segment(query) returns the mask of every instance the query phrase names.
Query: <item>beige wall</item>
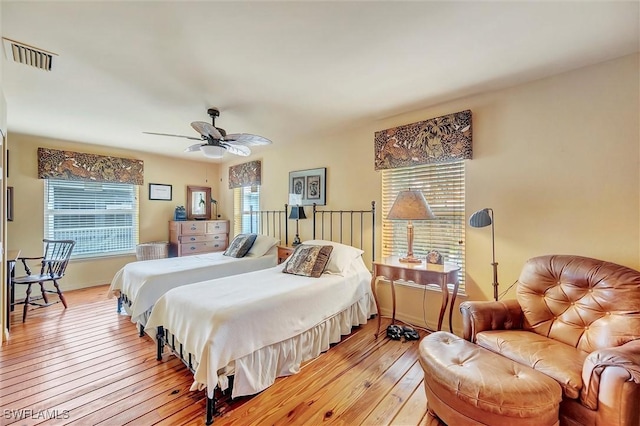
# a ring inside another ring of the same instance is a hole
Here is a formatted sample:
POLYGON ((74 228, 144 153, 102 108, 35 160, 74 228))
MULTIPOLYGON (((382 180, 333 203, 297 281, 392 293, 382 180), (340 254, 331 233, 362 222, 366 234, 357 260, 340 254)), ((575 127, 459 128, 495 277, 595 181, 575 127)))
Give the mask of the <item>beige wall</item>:
MULTIPOLYGON (((501 289, 505 289, 516 280, 523 262, 532 256, 554 253, 576 254, 604 259, 640 269, 640 188, 639 59, 638 54, 504 90, 467 98, 383 120, 363 119, 363 124, 351 130, 331 129, 302 145, 293 140, 277 141, 248 158, 239 158, 219 168, 219 187, 209 179, 223 217, 230 218, 233 212, 232 191, 228 189, 228 166, 255 159, 262 159, 262 209, 278 209, 287 201, 289 171, 327 166, 327 209, 366 209, 372 200, 380 201, 380 174, 373 169, 373 136, 376 131, 466 109, 472 109, 474 158, 467 162, 467 215, 480 208, 491 207, 495 210, 496 248, 501 289)), ((9 224, 9 247, 37 253, 42 235, 42 181, 36 179, 35 151, 38 146, 75 149, 82 151, 134 157, 145 160, 145 186, 141 188, 141 240, 167 239, 166 224, 179 200, 185 200, 186 184, 204 185, 205 170, 216 176, 217 166, 210 166, 140 153, 126 153, 99 147, 10 135, 11 175, 8 183, 16 188, 16 221, 9 224), (147 201, 147 182, 174 184, 174 202, 147 201)), ((492 296, 490 230, 467 228, 466 233, 467 267, 467 298, 489 300, 492 296)), ((434 328, 440 299, 439 293, 407 288, 398 293, 398 317, 434 328)), ((73 262, 65 284, 66 288, 107 283, 120 266, 134 258, 116 258, 87 262, 73 262)), ((383 282, 379 288, 384 313, 389 312, 388 290, 383 282)), ((301 239, 311 237, 311 221, 300 221, 301 239)), ((455 306, 454 325, 458 331, 460 320, 455 306)), ((378 258, 381 240, 378 236, 378 258)))
MULTIPOLYGON (((6 127, 7 107, 3 89, 3 67, 4 61, 0 61, 0 127, 4 135, 6 135, 6 127)), ((2 312, 0 320, 0 343, 8 338, 8 334, 5 314, 6 310, 7 298, 6 290, 0 291, 0 312, 2 312)), ((0 258, 0 277, 5 277, 5 255, 7 247, 6 244, 6 215, 0 215, 0 233, 1 245, 3 254, 0 258)), ((4 160, 6 149, 4 142, 0 154, 4 166, 4 160)), ((2 4, 0 1, 0 34, 2 34, 2 4)), ((0 185, 0 191, 5 195, 6 182, 0 185)), ((6 201, 4 196, 0 196, 0 206, 4 206, 6 201)), ((5 180, 3 175, 0 179, 5 180)))
MULTIPOLYGON (((186 194, 188 185, 212 187, 212 196, 216 197, 219 192, 219 165, 211 163, 197 162, 139 152, 114 149, 108 147, 76 143, 17 134, 10 134, 8 141, 10 156, 10 173, 8 184, 14 187, 14 222, 8 222, 8 249, 21 249, 22 255, 38 255, 42 253, 42 241, 44 229, 44 220, 43 216, 44 200, 43 193, 44 181, 37 178, 37 147, 45 147, 90 153, 140 159, 144 161, 144 185, 140 186, 140 229, 139 233, 141 242, 149 241, 168 240, 168 221, 172 219, 175 207, 179 205, 186 205, 186 194), (148 183, 172 184, 172 201, 148 200, 148 183)), ((115 272, 125 264, 136 259, 134 254, 130 256, 118 256, 94 260, 75 260, 69 263, 66 276, 63 280, 64 289, 72 289, 110 283, 115 272)))
MULTIPOLYGON (((490 207, 495 211, 496 252, 502 291, 515 281, 525 260, 536 255, 558 253, 583 255, 607 260, 640 269, 640 155, 638 54, 507 89, 454 101, 434 107, 382 120, 373 120, 350 133, 342 130, 319 137, 311 143, 296 146, 295 141, 273 145, 252 158, 263 161, 262 208, 278 208, 287 201, 288 171, 327 166, 327 208, 366 208, 371 200, 380 201, 380 175, 373 169, 373 136, 376 131, 466 109, 472 109, 474 158, 467 161, 466 194, 467 217, 479 208, 490 207)), ((467 272, 466 280, 468 299, 492 299, 491 240, 489 228, 480 229, 466 228, 467 272)), ((434 327, 440 294, 413 289, 399 293, 399 316, 434 327)), ((300 221, 301 239, 311 238, 310 221, 300 221)), ((231 191, 222 191, 227 216, 232 213, 231 191)), ((383 311, 388 312, 389 298, 383 284, 380 289, 383 311)), ((226 188, 227 167, 222 168, 223 188, 226 188)), ((457 329, 460 320, 456 305, 454 320, 457 329)))

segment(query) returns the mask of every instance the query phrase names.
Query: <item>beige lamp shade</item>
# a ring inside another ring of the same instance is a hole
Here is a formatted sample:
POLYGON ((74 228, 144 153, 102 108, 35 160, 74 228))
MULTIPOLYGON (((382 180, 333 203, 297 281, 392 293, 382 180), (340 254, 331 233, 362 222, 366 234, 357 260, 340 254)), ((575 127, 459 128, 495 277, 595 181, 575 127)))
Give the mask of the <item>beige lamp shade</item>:
POLYGON ((396 199, 389 212, 387 218, 389 220, 423 220, 434 219, 435 217, 428 204, 422 192, 417 190, 412 190, 404 190, 399 192, 396 199))
POLYGON ((407 256, 399 259, 400 262, 407 263, 421 263, 422 261, 413 255, 413 245, 414 233, 412 220, 424 220, 435 219, 435 216, 431 210, 422 192, 417 190, 408 190, 399 192, 391 208, 387 217, 388 220, 407 220, 407 243, 408 249, 407 256))

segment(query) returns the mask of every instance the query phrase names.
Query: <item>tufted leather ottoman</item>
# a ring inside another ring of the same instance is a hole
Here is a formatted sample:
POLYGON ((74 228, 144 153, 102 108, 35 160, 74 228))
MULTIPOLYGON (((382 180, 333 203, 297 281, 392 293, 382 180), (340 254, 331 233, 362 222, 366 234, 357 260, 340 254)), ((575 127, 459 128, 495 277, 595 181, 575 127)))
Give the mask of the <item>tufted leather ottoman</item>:
POLYGON ((562 397, 561 387, 555 380, 526 366, 521 365, 447 332, 435 332, 425 337, 419 344, 420 360, 423 369, 429 419, 427 424, 441 424, 439 420, 451 426, 478 425, 541 426, 559 425, 559 404, 562 397))

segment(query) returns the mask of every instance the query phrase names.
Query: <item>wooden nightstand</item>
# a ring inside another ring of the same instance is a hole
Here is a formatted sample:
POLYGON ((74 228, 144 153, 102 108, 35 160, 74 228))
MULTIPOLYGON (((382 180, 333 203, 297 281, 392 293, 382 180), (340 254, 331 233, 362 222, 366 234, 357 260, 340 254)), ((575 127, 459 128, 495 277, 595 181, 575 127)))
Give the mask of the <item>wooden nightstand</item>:
POLYGON ((278 264, 282 263, 294 252, 295 248, 296 247, 282 246, 278 245, 278 264))

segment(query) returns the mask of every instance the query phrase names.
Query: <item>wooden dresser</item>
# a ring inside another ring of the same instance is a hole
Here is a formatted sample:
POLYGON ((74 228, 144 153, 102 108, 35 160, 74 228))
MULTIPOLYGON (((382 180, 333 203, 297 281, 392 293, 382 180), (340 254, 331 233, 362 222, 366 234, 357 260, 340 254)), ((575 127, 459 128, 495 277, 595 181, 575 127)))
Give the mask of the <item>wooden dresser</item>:
POLYGON ((195 254, 200 254, 225 250, 228 245, 229 221, 225 220, 201 220, 197 221, 169 221, 169 228, 170 240, 169 257, 178 257, 195 254))

